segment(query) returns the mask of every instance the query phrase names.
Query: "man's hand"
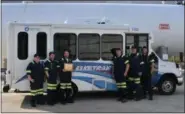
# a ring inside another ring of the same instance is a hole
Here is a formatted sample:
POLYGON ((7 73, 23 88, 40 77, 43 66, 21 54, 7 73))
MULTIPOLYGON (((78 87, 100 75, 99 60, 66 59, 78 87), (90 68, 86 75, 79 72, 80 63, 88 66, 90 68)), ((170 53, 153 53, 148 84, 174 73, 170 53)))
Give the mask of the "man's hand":
POLYGON ((31 79, 31 82, 34 83, 34 79, 31 79))
POLYGON ((157 69, 155 69, 155 64, 153 62, 151 65, 151 71, 150 71, 152 75, 154 72, 157 72, 157 69))
POLYGON ((28 76, 28 80, 33 83, 34 82, 34 78, 33 80, 29 74, 28 76))
POLYGON ((155 68, 152 72, 151 70, 151 75, 155 74, 156 72, 155 68))
POLYGON ((45 74, 48 79, 49 75, 48 71, 45 71, 45 74))
POLYGON ((34 79, 29 79, 30 82, 34 83, 34 79))
POLYGON ((44 80, 45 83, 48 79, 50 77, 47 75, 45 75, 44 80))
POLYGON ((142 72, 139 72, 138 75, 141 76, 142 74, 142 72))
POLYGON ((127 62, 126 67, 126 69, 124 75, 126 77, 127 77, 129 70, 130 66, 127 62))
POLYGON ((124 76, 125 77, 127 77, 127 73, 125 71, 124 76))

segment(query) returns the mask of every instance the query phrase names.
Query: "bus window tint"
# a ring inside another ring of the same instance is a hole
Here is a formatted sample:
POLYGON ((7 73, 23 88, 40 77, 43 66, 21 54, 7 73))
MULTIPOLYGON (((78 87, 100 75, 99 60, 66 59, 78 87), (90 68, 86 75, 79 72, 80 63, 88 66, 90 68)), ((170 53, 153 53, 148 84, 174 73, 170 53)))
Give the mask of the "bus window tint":
POLYGON ((126 34, 126 40, 125 38, 126 42, 126 48, 125 53, 128 54, 130 53, 130 49, 128 48, 131 48, 132 45, 135 45, 137 48, 139 53, 143 52, 142 51, 142 47, 144 46, 148 47, 148 34, 126 34))
POLYGON ((47 55, 47 37, 46 33, 42 32, 38 32, 40 33, 37 33, 37 46, 36 51, 38 55, 39 55, 41 59, 46 59, 47 55))
POLYGON ((123 46, 123 39, 122 35, 116 34, 103 34, 101 37, 101 45, 102 43, 101 48, 101 56, 103 60, 111 60, 112 56, 113 56, 110 50, 113 48, 121 48, 122 50, 123 46))
POLYGON ((139 36, 139 45, 140 47, 147 46, 148 39, 147 36, 139 36))
POLYGON ((18 53, 18 57, 20 60, 24 60, 28 58, 28 34, 25 32, 22 32, 18 33, 18 45, 17 43, 18 47, 18 50, 17 55, 18 53))
POLYGON ((78 47, 79 45, 78 52, 78 56, 80 60, 99 60, 100 58, 100 35, 98 34, 94 34, 88 33, 90 34, 79 34, 78 39, 78 47))
POLYGON ((135 42, 134 41, 134 35, 126 35, 126 40, 125 38, 126 42, 126 49, 125 47, 126 51, 125 49, 125 55, 129 55, 131 51, 131 46, 133 46, 135 42))
POLYGON ((70 33, 55 33, 54 36, 54 50, 56 54, 56 59, 59 59, 63 57, 63 53, 64 49, 68 49, 70 50, 70 54, 72 55, 70 55, 74 61, 76 58, 76 42, 77 38, 76 34, 70 33))
POLYGON ((138 50, 141 54, 142 52, 142 47, 144 46, 148 47, 148 36, 146 35, 139 35, 139 50, 138 50))

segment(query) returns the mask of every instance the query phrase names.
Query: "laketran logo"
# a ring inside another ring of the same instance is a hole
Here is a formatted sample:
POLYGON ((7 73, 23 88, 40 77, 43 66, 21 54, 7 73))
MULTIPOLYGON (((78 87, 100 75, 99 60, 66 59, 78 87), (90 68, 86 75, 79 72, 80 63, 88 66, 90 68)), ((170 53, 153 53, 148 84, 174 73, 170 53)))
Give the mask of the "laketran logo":
POLYGON ((98 65, 100 66, 76 66, 76 69, 74 70, 79 71, 81 70, 86 71, 93 71, 91 70, 100 71, 110 71, 111 70, 111 66, 102 66, 98 65))
POLYGON ((75 71, 90 71, 103 72, 101 73, 105 72, 104 73, 112 74, 112 65, 111 64, 97 63, 83 62, 77 62, 73 63, 75 67, 75 71))

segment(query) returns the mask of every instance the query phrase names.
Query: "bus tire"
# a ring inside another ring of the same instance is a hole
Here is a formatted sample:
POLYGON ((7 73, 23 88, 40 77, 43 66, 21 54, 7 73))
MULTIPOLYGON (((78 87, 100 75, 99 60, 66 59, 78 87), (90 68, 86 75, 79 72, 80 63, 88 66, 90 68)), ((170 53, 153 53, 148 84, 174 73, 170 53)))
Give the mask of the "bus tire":
POLYGON ((166 77, 162 79, 161 79, 160 83, 158 85, 158 90, 161 95, 172 95, 176 90, 176 81, 172 78, 166 77))
POLYGON ((76 96, 78 92, 78 88, 76 84, 73 82, 72 83, 72 97, 75 98, 75 96, 76 96))
POLYGON ((10 90, 10 86, 8 85, 4 85, 3 88, 3 92, 6 93, 10 90))
POLYGON ((17 89, 16 88, 14 92, 17 93, 21 92, 21 91, 17 89))

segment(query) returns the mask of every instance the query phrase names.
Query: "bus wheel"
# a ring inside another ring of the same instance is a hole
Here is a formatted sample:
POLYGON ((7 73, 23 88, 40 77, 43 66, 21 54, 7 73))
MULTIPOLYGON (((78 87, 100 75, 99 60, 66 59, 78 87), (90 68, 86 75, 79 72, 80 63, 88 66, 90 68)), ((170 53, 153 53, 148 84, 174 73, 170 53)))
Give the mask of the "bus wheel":
POLYGON ((77 85, 73 82, 72 83, 72 96, 74 99, 77 93, 78 93, 78 89, 77 85))
POLYGON ((14 92, 17 93, 19 93, 21 91, 17 89, 16 88, 14 92))
POLYGON ((3 92, 6 93, 9 91, 10 87, 9 85, 4 85, 3 88, 3 92))
POLYGON ((160 82, 158 86, 159 93, 162 95, 171 95, 175 92, 176 88, 176 84, 175 80, 174 80, 171 78, 163 78, 160 82))

